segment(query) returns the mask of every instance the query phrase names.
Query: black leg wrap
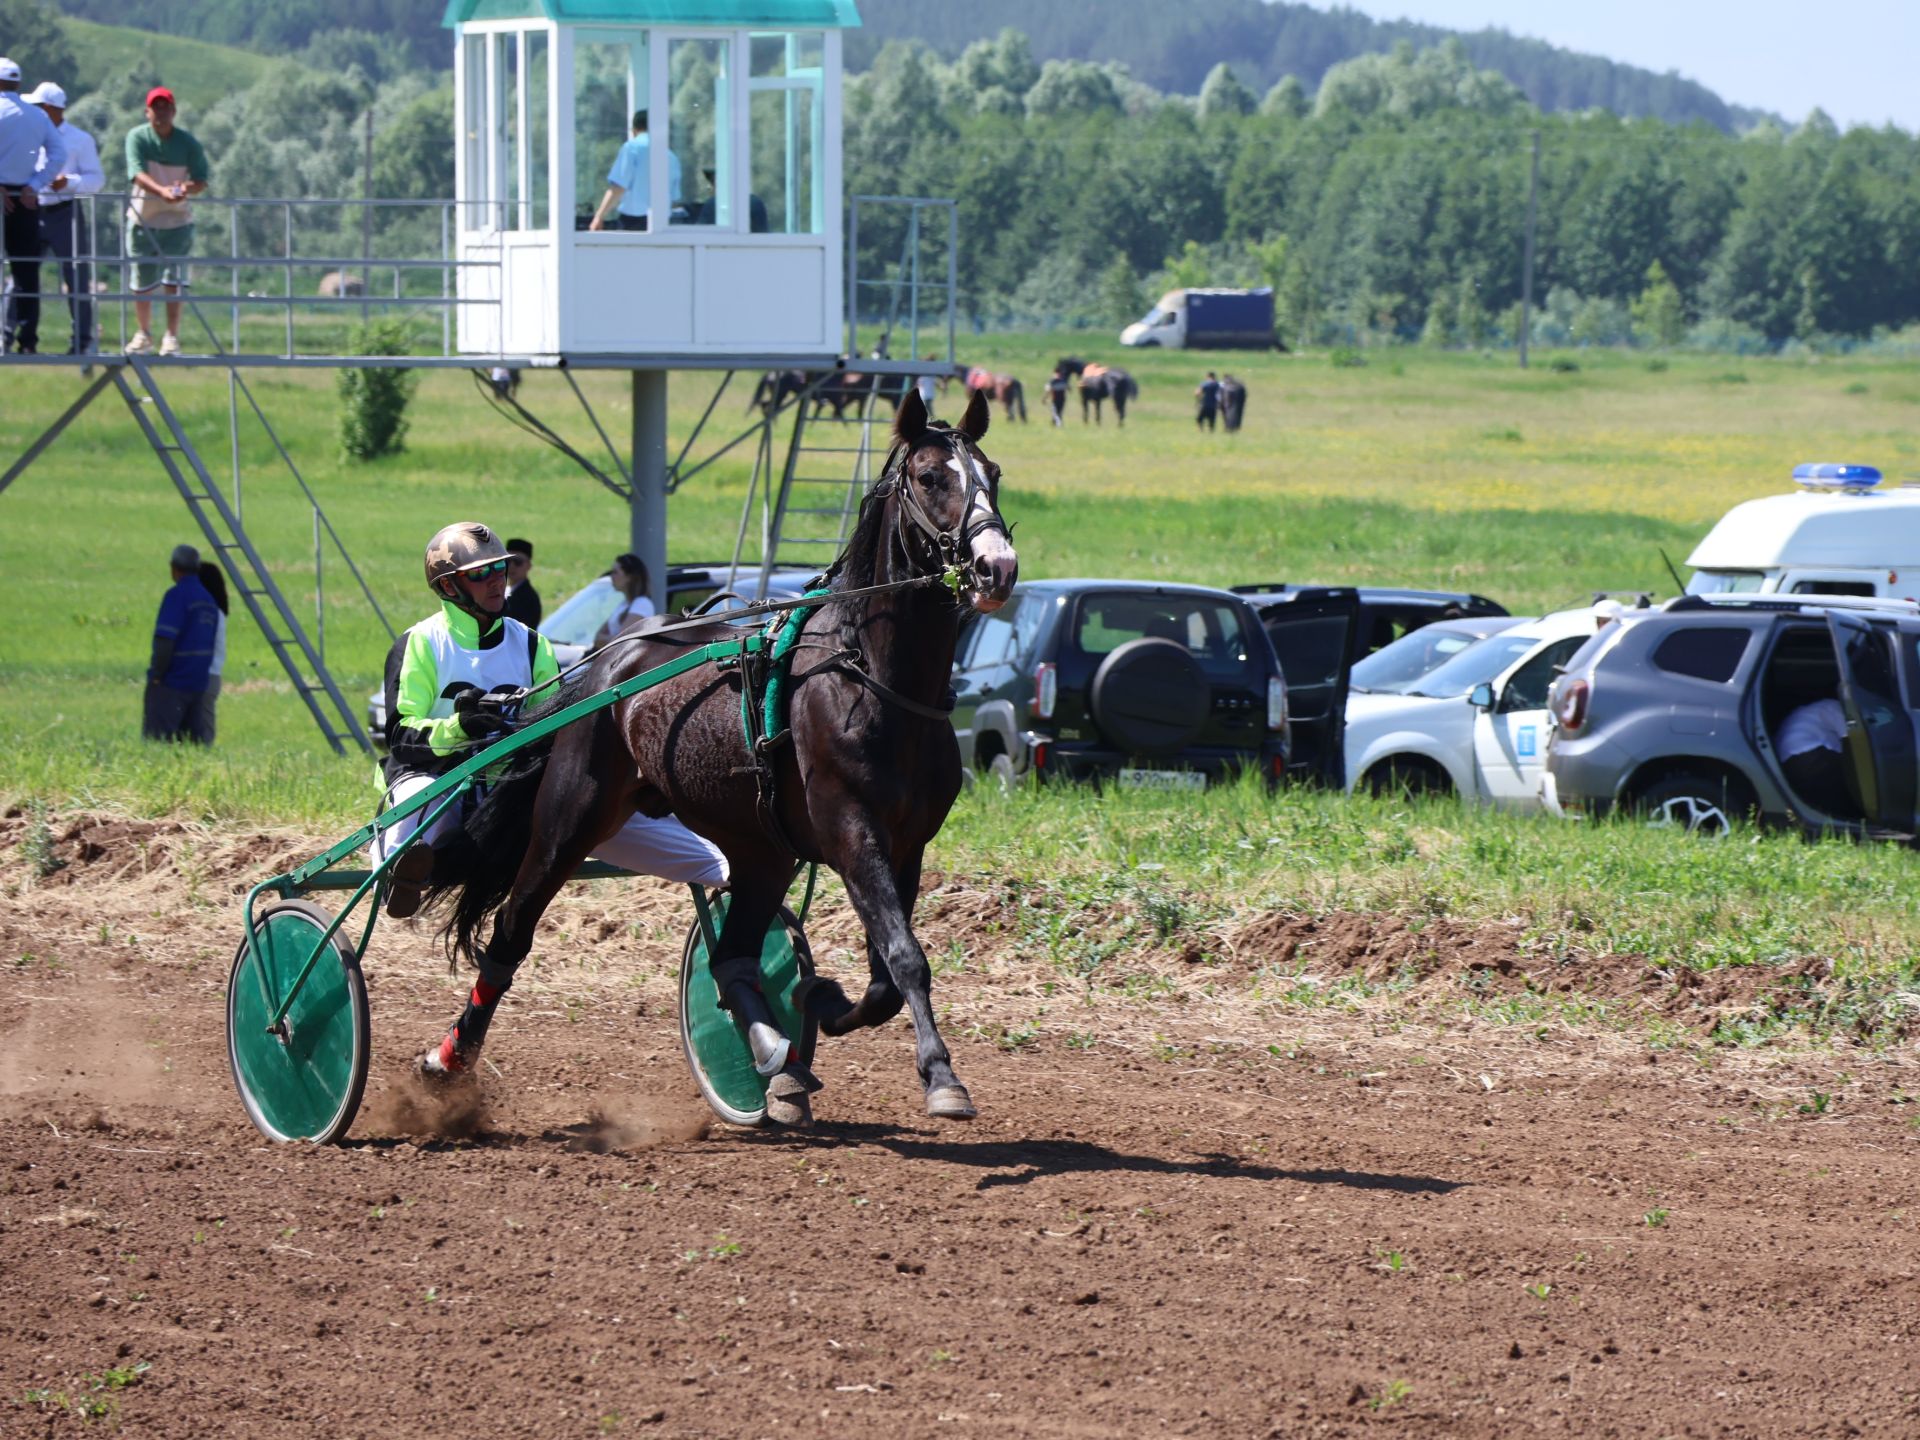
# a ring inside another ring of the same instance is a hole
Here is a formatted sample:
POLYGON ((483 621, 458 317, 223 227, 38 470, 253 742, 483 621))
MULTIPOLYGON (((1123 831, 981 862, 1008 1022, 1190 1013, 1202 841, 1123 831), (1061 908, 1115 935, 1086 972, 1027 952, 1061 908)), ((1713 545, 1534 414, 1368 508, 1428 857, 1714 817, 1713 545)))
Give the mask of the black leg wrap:
POLYGON ((520 960, 516 959, 510 962, 496 961, 488 950, 482 949, 475 952, 476 966, 480 979, 497 991, 503 992, 511 986, 520 960))
POLYGON ((470 997, 454 1027, 457 1050, 463 1054, 468 1054, 478 1049, 484 1042, 489 1026, 498 1006, 498 999, 483 1006, 478 1004, 470 997))
POLYGON ((709 969, 723 1008, 732 1009, 731 993, 737 986, 744 986, 758 993, 762 976, 759 955, 736 957, 709 962, 709 969))

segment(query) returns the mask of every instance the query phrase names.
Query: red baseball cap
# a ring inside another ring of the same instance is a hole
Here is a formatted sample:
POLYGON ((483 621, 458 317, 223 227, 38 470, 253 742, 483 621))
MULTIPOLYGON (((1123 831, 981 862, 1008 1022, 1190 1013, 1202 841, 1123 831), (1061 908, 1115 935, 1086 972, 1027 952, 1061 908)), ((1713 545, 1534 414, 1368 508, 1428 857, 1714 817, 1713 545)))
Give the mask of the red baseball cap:
POLYGON ((169 88, 162 86, 157 86, 150 89, 145 98, 145 104, 150 106, 157 100, 164 100, 171 104, 177 104, 174 94, 169 88))

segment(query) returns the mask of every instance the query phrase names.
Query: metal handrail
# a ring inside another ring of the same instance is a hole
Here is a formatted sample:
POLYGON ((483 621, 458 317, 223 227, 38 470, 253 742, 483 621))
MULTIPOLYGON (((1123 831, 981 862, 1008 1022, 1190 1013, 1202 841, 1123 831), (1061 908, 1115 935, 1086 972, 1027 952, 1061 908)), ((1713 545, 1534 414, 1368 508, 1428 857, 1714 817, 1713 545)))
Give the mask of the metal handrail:
POLYGON ((131 210, 127 193, 102 193, 72 198, 72 257, 45 256, 54 283, 37 292, 44 309, 70 298, 60 293, 60 262, 68 257, 86 279, 96 329, 84 339, 88 348, 98 342, 110 307, 118 313, 121 344, 131 332, 126 307, 131 300, 180 301, 206 324, 206 310, 227 309, 230 353, 290 359, 338 350, 301 346, 295 323, 297 315, 320 316, 357 306, 364 317, 401 310, 439 316, 439 357, 503 356, 509 306, 505 247, 516 232, 483 222, 505 219, 509 207, 498 201, 195 196, 196 247, 209 247, 209 236, 223 229, 227 250, 181 256, 181 263, 210 277, 227 276, 224 292, 217 278, 197 296, 190 286, 177 296, 135 293, 128 283, 132 257, 125 237, 143 223, 131 210), (339 216, 354 210, 383 216, 379 241, 400 253, 345 254, 339 216), (484 349, 456 344, 455 317, 490 310, 495 314, 492 343, 484 349), (357 290, 331 296, 298 294, 297 275, 332 272, 358 280, 357 290), (280 344, 242 343, 241 318, 263 314, 285 316, 280 344), (243 229, 251 240, 278 231, 277 254, 243 247, 243 229), (277 293, 241 289, 251 276, 271 282, 278 275, 277 293), (300 253, 300 234, 314 231, 324 253, 300 253), (437 274, 441 283, 428 289, 409 280, 437 274), (414 216, 411 233, 394 234, 393 224, 414 216), (92 278, 103 273, 120 282, 100 289, 92 278))

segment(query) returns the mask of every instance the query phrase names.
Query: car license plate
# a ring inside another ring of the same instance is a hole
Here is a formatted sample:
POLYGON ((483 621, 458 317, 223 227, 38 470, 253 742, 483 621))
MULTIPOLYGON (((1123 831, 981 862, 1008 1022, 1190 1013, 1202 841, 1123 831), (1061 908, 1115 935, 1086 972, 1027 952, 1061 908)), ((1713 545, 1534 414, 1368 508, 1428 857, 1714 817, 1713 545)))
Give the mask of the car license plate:
POLYGON ((1204 772, 1186 770, 1175 771, 1124 768, 1119 771, 1119 785, 1124 788, 1176 790, 1204 790, 1207 781, 1204 772))

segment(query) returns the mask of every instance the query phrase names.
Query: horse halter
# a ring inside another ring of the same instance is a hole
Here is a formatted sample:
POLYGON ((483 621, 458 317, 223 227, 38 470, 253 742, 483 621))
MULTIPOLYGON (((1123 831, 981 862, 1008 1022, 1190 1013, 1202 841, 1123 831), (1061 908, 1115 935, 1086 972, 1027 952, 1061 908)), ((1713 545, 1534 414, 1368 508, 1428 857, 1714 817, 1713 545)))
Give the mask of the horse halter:
POLYGON ((963 557, 970 558, 977 535, 996 530, 1011 543, 1010 532, 985 485, 982 468, 972 454, 965 433, 951 429, 929 431, 945 445, 951 457, 948 464, 966 480, 957 525, 945 529, 936 524, 921 501, 909 467, 914 446, 909 446, 894 466, 875 484, 873 494, 883 498, 897 492, 900 502, 896 532, 910 561, 911 553, 909 523, 928 541, 941 568, 959 571, 959 588, 973 588, 972 572, 960 564, 963 557), (976 517, 977 501, 984 499, 983 513, 976 517))

